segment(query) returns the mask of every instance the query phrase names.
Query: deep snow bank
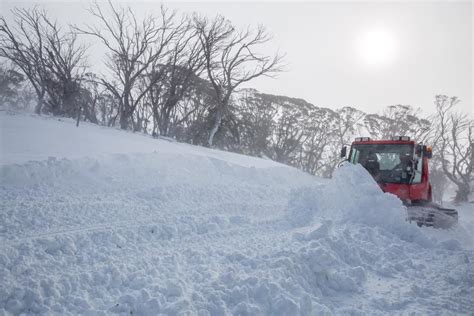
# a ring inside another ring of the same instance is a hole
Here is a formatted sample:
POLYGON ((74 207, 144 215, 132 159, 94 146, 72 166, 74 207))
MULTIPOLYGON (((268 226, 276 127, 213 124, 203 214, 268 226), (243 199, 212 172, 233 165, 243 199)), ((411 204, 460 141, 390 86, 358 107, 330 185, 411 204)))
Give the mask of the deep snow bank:
POLYGON ((349 297, 359 297, 363 291, 369 302, 364 304, 358 300, 342 303, 351 306, 337 311, 345 313, 382 311, 391 313, 398 311, 421 313, 462 313, 469 314, 474 311, 474 264, 472 220, 473 207, 467 204, 460 207, 461 220, 459 225, 449 230, 438 230, 431 228, 419 228, 406 222, 406 210, 399 199, 389 193, 384 194, 362 166, 345 165, 336 171, 332 180, 325 185, 318 184, 295 189, 289 202, 287 218, 297 230, 293 235, 294 240, 301 242, 301 248, 296 247, 295 257, 299 259, 298 267, 303 268, 321 293, 345 300, 349 297), (433 306, 426 306, 428 301, 433 306), (451 290, 443 292, 442 288, 451 290))
POLYGON ((406 218, 406 208, 396 196, 383 192, 365 169, 359 165, 346 164, 335 171, 333 178, 328 185, 319 185, 304 187, 295 191, 290 201, 288 209, 289 219, 295 226, 306 225, 314 219, 319 221, 323 218, 335 220, 340 224, 350 225, 355 224, 360 224, 379 228, 392 233, 402 239, 409 241, 416 241, 425 246, 432 245, 423 232, 414 225, 407 225, 406 218))
MULTIPOLYGON (((461 224, 460 228, 441 232, 405 223, 405 209, 395 197, 382 193, 364 169, 357 166, 346 166, 338 170, 333 180, 323 180, 272 162, 142 137, 145 149, 132 153, 104 151, 65 133, 61 134, 78 147, 84 146, 91 151, 88 157, 77 159, 63 148, 64 139, 42 149, 40 157, 28 151, 32 130, 20 128, 13 134, 15 124, 10 122, 10 133, 25 147, 17 146, 15 156, 5 152, 5 157, 28 156, 31 162, 0 166, 0 313, 29 314, 190 314, 211 315, 234 314, 248 315, 263 314, 286 315, 402 313, 440 314, 470 314, 473 310, 474 283, 473 254, 468 233, 461 224), (56 158, 41 160, 56 150, 63 152, 56 158)), ((60 134, 66 123, 26 116, 28 123, 35 127, 37 118, 54 135, 60 134)), ((122 131, 108 131, 113 146, 135 142, 122 131)), ((86 142, 95 142, 105 129, 87 126, 91 135, 86 142)), ((22 122, 21 116, 14 116, 14 121, 22 122)))

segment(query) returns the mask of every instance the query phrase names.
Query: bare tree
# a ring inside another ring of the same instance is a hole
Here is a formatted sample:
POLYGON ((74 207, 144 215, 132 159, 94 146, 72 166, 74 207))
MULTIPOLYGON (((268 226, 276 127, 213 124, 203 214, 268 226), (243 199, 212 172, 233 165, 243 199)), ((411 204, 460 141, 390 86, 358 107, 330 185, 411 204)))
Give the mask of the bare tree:
POLYGON ((474 179, 473 168, 474 170, 474 120, 466 115, 454 112, 454 107, 461 101, 456 97, 449 97, 445 95, 437 95, 435 99, 436 111, 437 109, 435 125, 436 127, 434 141, 441 157, 441 167, 447 177, 457 186, 457 190, 455 198, 455 202, 463 202, 467 201, 471 190, 471 184, 474 179))
POLYGON ((78 32, 98 38, 106 47, 109 51, 106 65, 112 75, 112 79, 102 78, 101 82, 116 98, 119 102, 119 113, 120 127, 125 130, 129 127, 135 110, 142 99, 156 82, 160 80, 160 76, 153 76, 144 87, 138 88, 139 77, 146 75, 151 66, 166 58, 168 54, 168 45, 179 33, 179 27, 175 25, 174 20, 175 14, 169 12, 162 5, 159 17, 149 15, 139 22, 130 8, 117 8, 109 1, 109 13, 104 12, 97 2, 88 10, 99 22, 101 26, 87 26, 83 28, 75 27, 78 32))
MULTIPOLYGON (((170 132, 171 122, 172 117, 176 112, 178 103, 189 94, 198 80, 197 79, 203 70, 204 62, 201 45, 198 40, 197 33, 189 22, 181 24, 179 34, 171 44, 170 42, 169 57, 166 64, 154 64, 150 76, 157 75, 162 79, 155 83, 148 92, 147 101, 150 105, 154 121, 153 134, 159 134, 164 136, 168 136, 170 132)), ((149 77, 144 77, 145 82, 151 79, 149 77)))
POLYGON ((278 105, 263 94, 253 89, 243 89, 239 96, 237 106, 237 115, 240 123, 241 143, 243 153, 261 157, 270 157, 269 147, 275 126, 276 119, 278 112, 278 105))
POLYGON ((431 128, 431 124, 429 120, 420 116, 420 109, 416 109, 409 105, 392 105, 385 108, 383 114, 388 120, 387 130, 391 135, 386 136, 407 135, 420 142, 424 142, 429 134, 431 128))
POLYGON ((42 16, 48 30, 45 35, 47 57, 45 60, 45 65, 48 71, 47 82, 46 87, 49 98, 48 102, 51 112, 56 115, 61 115, 74 116, 79 115, 81 107, 81 89, 82 82, 85 78, 86 62, 86 46, 78 44, 76 32, 64 32, 55 20, 54 22, 45 15, 42 16))
POLYGON ((0 64, 0 104, 9 104, 11 105, 16 104, 19 98, 19 91, 21 88, 22 84, 25 79, 23 75, 11 67, 7 67, 5 64, 0 64))
POLYGON ((192 89, 176 107, 172 117, 170 129, 171 129, 174 137, 179 140, 199 145, 203 145, 207 144, 207 134, 209 122, 209 110, 214 107, 215 99, 213 96, 213 89, 208 81, 198 77, 196 77, 192 85, 192 89))
POLYGON ((430 162, 430 183, 432 187, 432 196, 433 200, 441 205, 443 204, 445 192, 448 185, 449 181, 442 168, 441 164, 441 159, 436 159, 437 155, 435 154, 430 162))
POLYGON ((308 136, 304 128, 307 117, 305 113, 308 113, 309 104, 298 104, 295 106, 284 103, 279 105, 278 113, 280 114, 276 117, 275 127, 270 145, 270 157, 279 162, 295 166, 298 164, 298 153, 302 151, 302 146, 308 136))
POLYGON ((401 136, 399 135, 409 136, 419 141, 424 141, 428 136, 431 129, 431 125, 430 121, 424 118, 420 118, 416 113, 419 110, 415 110, 411 105, 393 105, 385 108, 382 114, 369 114, 364 117, 364 123, 371 136, 380 139, 388 139, 393 136, 401 136))
POLYGON ((34 111, 39 114, 47 101, 53 114, 64 114, 69 107, 75 109, 73 97, 79 90, 80 80, 83 73, 86 48, 77 44, 75 34, 69 31, 62 30, 57 23, 49 18, 44 10, 35 7, 31 9, 22 9, 16 8, 11 11, 14 18, 11 24, 7 23, 6 18, 0 17, 0 56, 8 59, 21 69, 36 92, 37 98, 37 104, 34 111))
POLYGON ((78 106, 79 106, 79 113, 82 118, 95 124, 102 124, 106 125, 106 122, 102 121, 102 123, 98 117, 100 113, 100 104, 101 100, 104 96, 105 88, 97 82, 99 81, 96 74, 90 72, 85 74, 79 91, 80 98, 78 106))
POLYGON ((229 112, 229 105, 232 94, 238 86, 255 78, 262 76, 270 76, 282 70, 281 65, 282 57, 277 54, 273 56, 265 56, 257 54, 257 48, 266 43, 271 39, 262 26, 261 26, 254 32, 249 29, 242 31, 237 31, 224 17, 219 16, 211 21, 206 18, 195 16, 194 18, 196 30, 198 31, 200 41, 204 52, 206 72, 215 92, 217 106, 214 110, 214 117, 212 127, 209 134, 208 145, 212 147, 214 137, 221 125, 222 121, 229 112))
POLYGON ((39 114, 41 112, 46 92, 46 74, 44 42, 44 36, 43 32, 44 28, 43 17, 44 12, 35 7, 32 9, 21 9, 15 8, 12 12, 14 18, 13 25, 9 25, 4 17, 0 17, 0 56, 8 59, 20 68, 27 78, 33 87, 37 95, 37 104, 34 111, 39 114))
POLYGON ((366 114, 363 112, 352 107, 347 106, 340 109, 336 110, 337 117, 334 121, 335 128, 331 138, 331 142, 328 147, 330 152, 328 155, 327 172, 330 176, 332 174, 341 160, 340 155, 340 149, 344 146, 350 144, 355 136, 361 136, 364 125, 363 121, 366 114))
POLYGON ((338 143, 339 149, 344 145, 349 143, 354 135, 360 133, 363 127, 362 123, 365 113, 352 107, 346 106, 336 111, 338 115, 338 119, 336 125, 338 143))
POLYGON ((306 136, 302 146, 299 166, 305 171, 312 174, 318 174, 327 177, 331 176, 332 172, 332 161, 331 159, 334 155, 329 146, 336 140, 337 124, 338 117, 337 113, 329 109, 324 108, 320 108, 313 106, 307 114, 304 128, 306 136))

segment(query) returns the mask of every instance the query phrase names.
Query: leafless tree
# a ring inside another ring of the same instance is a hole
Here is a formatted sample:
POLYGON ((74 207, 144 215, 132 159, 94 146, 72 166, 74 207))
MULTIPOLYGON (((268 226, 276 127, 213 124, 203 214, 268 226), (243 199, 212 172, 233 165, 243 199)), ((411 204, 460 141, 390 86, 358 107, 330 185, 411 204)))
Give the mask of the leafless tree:
POLYGON ((419 142, 425 142, 431 129, 431 124, 429 120, 420 116, 420 109, 416 109, 409 105, 392 105, 385 108, 382 115, 388 119, 387 131, 392 135, 385 135, 390 136, 404 135, 409 136, 419 142))
POLYGON ((79 106, 81 110, 79 114, 81 114, 85 120, 89 121, 95 124, 102 124, 107 125, 105 121, 101 121, 98 116, 100 113, 100 104, 101 100, 104 96, 104 87, 99 84, 97 76, 95 73, 91 73, 89 72, 84 75, 80 91, 80 97, 81 95, 79 106))
POLYGON ((0 104, 7 104, 11 105, 15 104, 16 105, 18 101, 21 87, 25 79, 23 75, 12 67, 7 66, 7 65, 2 63, 0 66, 0 104))
POLYGON ((34 111, 39 114, 41 112, 46 92, 46 72, 44 42, 44 36, 43 32, 44 28, 43 17, 44 12, 35 7, 32 9, 20 9, 16 8, 12 10, 14 21, 10 25, 4 17, 0 17, 0 56, 8 59, 20 68, 27 78, 33 87, 37 95, 38 100, 34 111))
POLYGON ((435 125, 436 126, 434 142, 441 158, 441 167, 447 177, 457 186, 457 190, 455 198, 455 202, 462 202, 467 201, 471 190, 471 184, 474 179, 473 168, 474 170, 474 120, 465 114, 457 113, 454 111, 455 105, 461 101, 456 97, 449 97, 445 95, 437 95, 435 99, 436 111, 437 109, 435 125))
POLYGON ((0 56, 8 59, 21 69, 34 89, 38 98, 35 112, 39 114, 47 102, 53 114, 60 114, 60 112, 67 112, 66 108, 75 108, 73 97, 79 90, 80 78, 84 68, 84 64, 86 48, 76 43, 76 35, 72 32, 62 30, 55 21, 50 19, 45 11, 35 7, 31 9, 24 9, 16 8, 12 10, 13 20, 10 24, 4 17, 0 17, 0 56))
POLYGON ((257 49, 270 40, 270 37, 262 26, 258 27, 254 32, 249 29, 242 31, 237 31, 224 17, 219 16, 212 20, 202 17, 194 16, 195 27, 198 32, 201 45, 204 52, 207 76, 213 87, 217 101, 217 105, 214 111, 214 117, 212 127, 209 134, 208 145, 212 146, 215 135, 220 127, 225 116, 229 114, 229 105, 232 94, 238 86, 255 78, 262 76, 271 76, 282 70, 281 62, 283 57, 277 54, 273 56, 266 56, 257 54, 257 49))
POLYGON ((248 155, 270 157, 269 146, 272 135, 275 128, 276 119, 278 112, 278 105, 263 94, 253 89, 243 89, 236 101, 237 112, 236 114, 239 120, 241 139, 242 152, 248 155))
POLYGON ((139 77, 146 75, 151 66, 168 57, 168 45, 179 33, 179 28, 175 23, 175 13, 167 11, 162 5, 159 17, 149 15, 139 21, 130 8, 117 8, 109 0, 108 5, 108 13, 104 12, 97 2, 88 10, 98 21, 101 26, 87 26, 83 28, 76 27, 76 30, 80 33, 97 37, 108 50, 108 60, 106 64, 113 79, 102 78, 101 82, 115 97, 119 102, 119 112, 120 128, 125 129, 129 128, 135 110, 142 99, 156 82, 160 80, 160 76, 152 76, 145 87, 138 88, 139 77))
POLYGON ((336 124, 337 136, 338 142, 338 146, 341 147, 346 144, 350 142, 352 137, 356 134, 360 134, 363 127, 362 121, 365 116, 365 113, 352 107, 346 106, 336 111, 338 116, 336 124))
POLYGON ((333 120, 335 126, 334 129, 334 133, 330 136, 331 142, 329 145, 329 153, 327 159, 327 171, 329 175, 332 175, 337 166, 341 162, 340 151, 343 146, 350 144, 355 136, 359 136, 363 134, 365 113, 352 107, 347 106, 337 110, 336 111, 337 118, 333 120))
POLYGON ((197 81, 192 84, 192 90, 183 99, 176 108, 176 110, 173 114, 173 117, 170 128, 174 137, 179 140, 199 145, 203 145, 207 144, 208 118, 210 108, 214 108, 215 99, 212 94, 213 89, 208 81, 196 77, 197 81))
POLYGON ((313 106, 306 115, 305 126, 304 130, 306 135, 303 143, 298 166, 308 173, 317 174, 328 177, 332 174, 332 163, 331 159, 334 155, 329 148, 332 143, 334 143, 337 130, 337 124, 338 116, 336 112, 325 108, 321 108, 313 106))
POLYGON ((308 136, 304 128, 305 127, 307 108, 310 105, 304 104, 295 106, 284 104, 280 104, 278 110, 279 114, 276 119, 274 132, 271 139, 270 148, 271 158, 279 162, 295 166, 298 164, 298 153, 301 152, 303 144, 308 136))
POLYGON ((431 125, 430 121, 424 118, 420 118, 416 113, 418 111, 408 105, 395 105, 386 107, 381 114, 369 114, 364 117, 364 123, 371 136, 380 139, 388 139, 393 136, 409 136, 421 142, 427 138, 431 129, 431 125))
MULTIPOLYGON (((169 57, 166 64, 157 64, 153 65, 150 76, 158 75, 161 79, 152 86, 147 95, 147 101, 150 105, 154 121, 153 133, 157 135, 168 136, 170 132, 171 122, 172 117, 177 111, 178 103, 188 95, 192 89, 203 69, 204 64, 204 60, 201 46, 198 40, 197 33, 188 20, 186 23, 182 23, 179 34, 171 44, 170 42, 169 57)), ((151 79, 149 77, 144 77, 145 82, 151 79)))
POLYGON ((47 55, 45 62, 48 74, 46 87, 49 98, 48 102, 51 113, 70 116, 79 115, 82 101, 81 88, 82 81, 85 79, 86 61, 86 46, 78 44, 76 32, 64 32, 57 22, 50 19, 45 15, 43 15, 44 22, 48 31, 45 32, 45 40, 47 44, 45 48, 47 55))

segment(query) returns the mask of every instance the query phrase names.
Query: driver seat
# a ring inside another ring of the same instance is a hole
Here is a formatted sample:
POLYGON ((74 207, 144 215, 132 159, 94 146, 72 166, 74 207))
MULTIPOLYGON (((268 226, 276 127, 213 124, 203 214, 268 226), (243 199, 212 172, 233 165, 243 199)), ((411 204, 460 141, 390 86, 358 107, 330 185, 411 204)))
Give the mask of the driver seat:
POLYGON ((379 176, 380 170, 380 165, 378 161, 377 155, 373 153, 370 153, 368 156, 364 166, 375 179, 377 180, 379 176))

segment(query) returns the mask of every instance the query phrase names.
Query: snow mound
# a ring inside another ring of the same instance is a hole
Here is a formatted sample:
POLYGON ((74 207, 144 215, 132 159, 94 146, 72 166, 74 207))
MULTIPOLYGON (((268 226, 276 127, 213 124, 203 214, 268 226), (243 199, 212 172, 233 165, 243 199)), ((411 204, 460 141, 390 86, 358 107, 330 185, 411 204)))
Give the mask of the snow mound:
POLYGON ((335 171, 332 181, 326 185, 315 185, 297 189, 291 198, 287 209, 289 221, 296 226, 311 224, 314 219, 327 218, 337 220, 339 224, 351 225, 356 224, 361 224, 379 228, 392 233, 404 240, 411 241, 416 240, 426 247, 431 245, 430 241, 424 236, 421 230, 412 225, 408 225, 406 221, 406 208, 396 196, 383 192, 367 171, 360 165, 345 164, 335 171))
POLYGON ((473 235, 465 229, 461 239, 460 230, 438 231, 419 227, 405 222, 405 209, 396 197, 382 192, 363 168, 349 165, 338 169, 332 180, 319 179, 277 163, 91 126, 82 126, 89 136, 84 140, 76 130, 68 134, 73 123, 29 116, 14 115, 7 125, 6 138, 17 145, 7 144, 0 173, 0 314, 102 314, 283 315, 356 314, 470 314, 474 309, 474 253, 468 242, 473 235), (30 150, 31 140, 37 130, 22 128, 27 125, 32 125, 55 140, 38 154, 30 150), (69 154, 60 135, 78 148, 69 154), (141 143, 138 149, 126 153, 126 146, 134 142, 141 143), (107 149, 92 144, 103 141, 112 142, 107 149), (24 157, 12 164, 12 157, 24 157))

